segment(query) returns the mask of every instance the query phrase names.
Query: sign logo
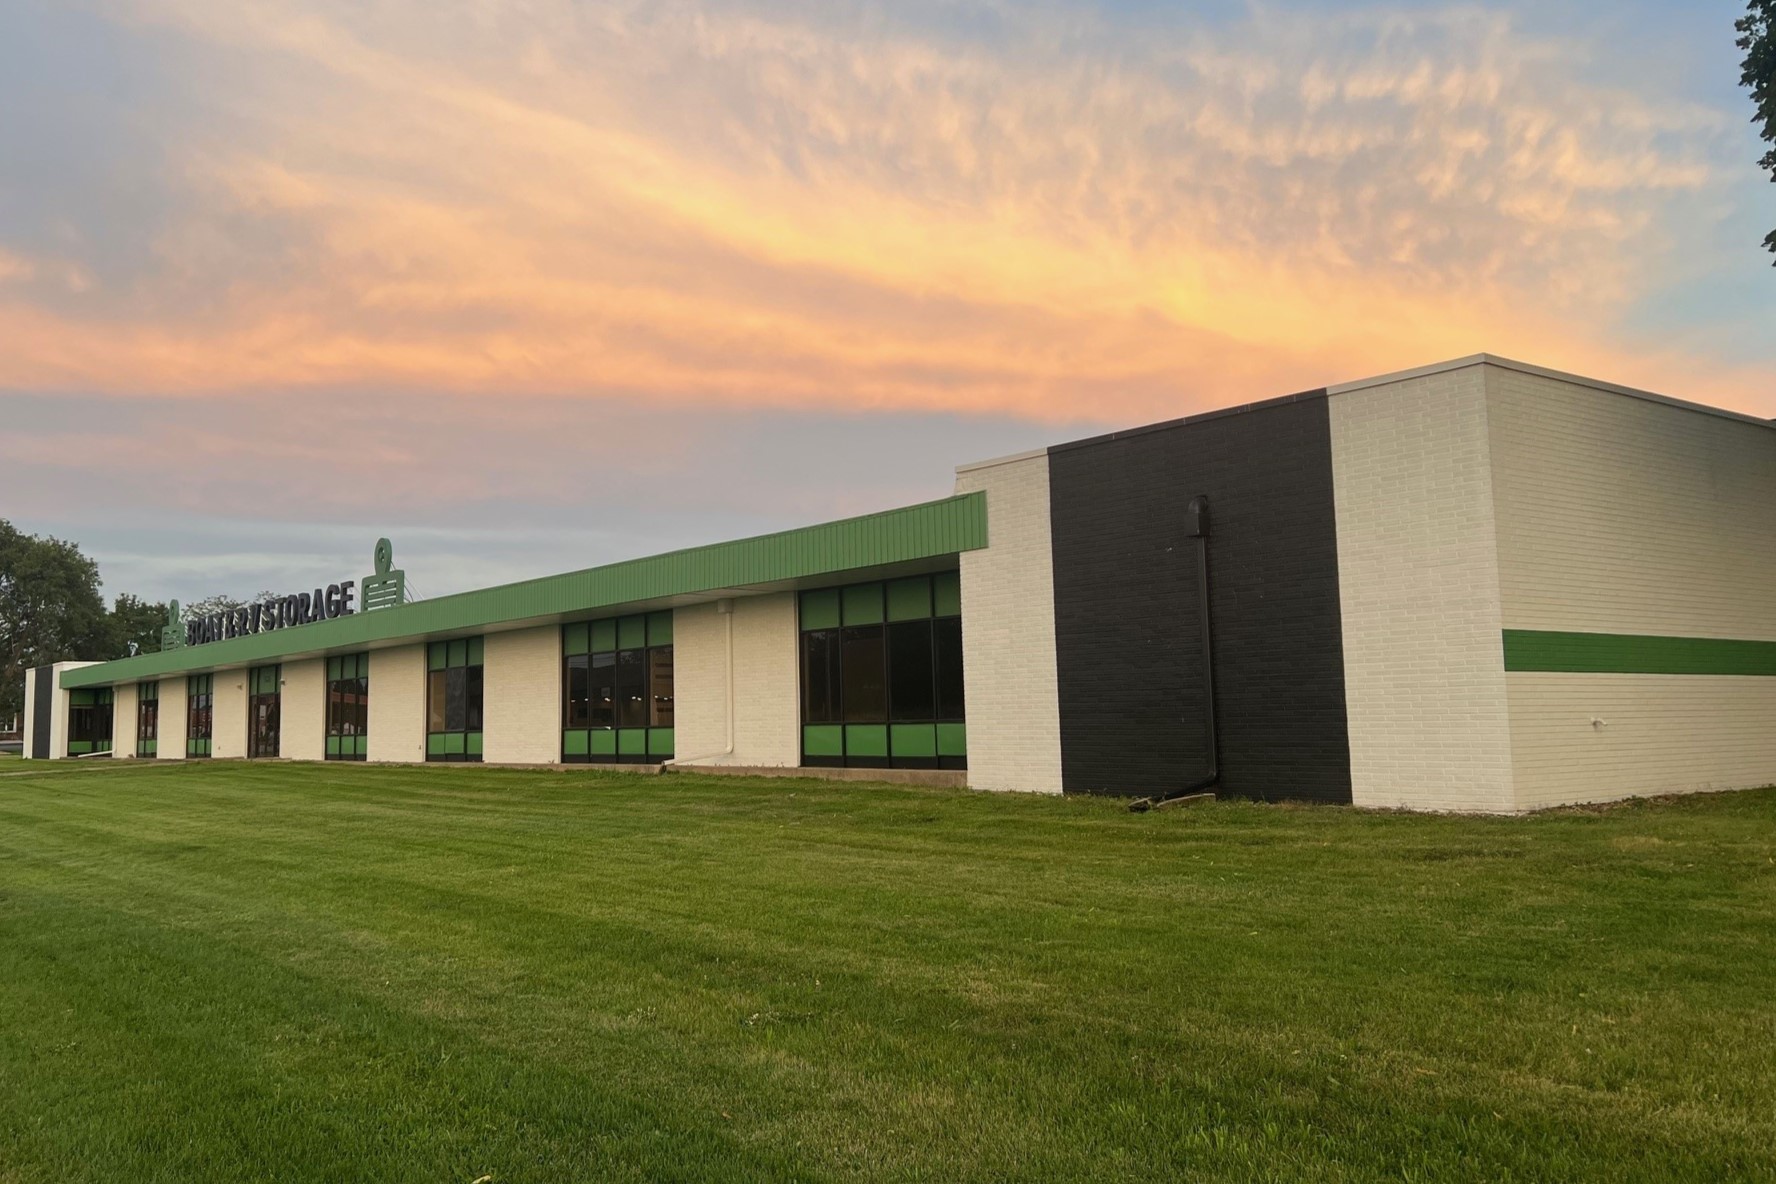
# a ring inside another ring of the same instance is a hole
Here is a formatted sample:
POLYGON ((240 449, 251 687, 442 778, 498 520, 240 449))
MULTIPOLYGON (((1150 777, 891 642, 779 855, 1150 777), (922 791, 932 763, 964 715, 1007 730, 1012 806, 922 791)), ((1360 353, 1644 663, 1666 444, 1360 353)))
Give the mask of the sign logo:
MULTIPOLYGON (((182 620, 178 600, 170 601, 167 625, 162 630, 162 649, 173 649, 273 631, 353 615, 360 610, 354 603, 358 581, 347 580, 305 592, 272 598, 259 603, 182 620)), ((392 545, 386 537, 376 543, 373 558, 376 571, 363 579, 363 611, 377 611, 401 606, 405 598, 404 571, 392 568, 392 545)))

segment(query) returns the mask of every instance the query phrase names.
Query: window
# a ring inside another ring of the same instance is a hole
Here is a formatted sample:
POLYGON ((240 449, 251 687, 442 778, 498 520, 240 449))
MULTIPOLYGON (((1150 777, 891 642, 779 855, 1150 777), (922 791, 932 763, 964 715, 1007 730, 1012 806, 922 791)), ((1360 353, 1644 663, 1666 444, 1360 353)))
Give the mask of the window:
POLYGON ((186 756, 196 758, 206 758, 212 755, 214 674, 190 675, 187 680, 188 712, 187 744, 186 756))
POLYGON ((675 743, 672 612, 659 612, 562 626, 563 676, 562 760, 571 763, 600 762, 656 763, 672 758, 675 743))
POLYGON ((367 715, 369 653, 330 657, 327 661, 325 760, 367 760, 367 715))
POLYGON ((136 756, 140 758, 152 758, 157 756, 158 732, 158 707, 159 683, 153 681, 137 684, 138 714, 136 738, 136 756))
POLYGON ((825 766, 929 768, 967 768, 963 685, 959 575, 953 572, 804 592, 800 599, 800 646, 803 764, 825 766))
POLYGON ((279 754, 281 703, 281 668, 278 664, 251 668, 248 673, 248 758, 276 758, 279 754))
POLYGON ((476 637, 431 643, 428 648, 427 721, 427 760, 432 761, 482 761, 483 639, 476 637))
POLYGON ((71 756, 110 752, 112 748, 113 692, 111 688, 71 690, 67 754, 71 756))

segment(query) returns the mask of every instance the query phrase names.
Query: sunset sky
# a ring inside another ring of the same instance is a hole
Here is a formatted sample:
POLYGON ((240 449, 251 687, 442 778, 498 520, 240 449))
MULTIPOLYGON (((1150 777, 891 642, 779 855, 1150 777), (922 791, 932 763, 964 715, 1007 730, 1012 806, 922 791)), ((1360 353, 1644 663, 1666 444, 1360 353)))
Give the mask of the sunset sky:
POLYGON ((1759 242, 1776 218, 1731 40, 1739 2, 1304 3, 530 2, 381 0, 0 0, 0 518, 80 542, 101 563, 107 589, 160 597, 290 590, 364 573, 379 534, 427 596, 947 495, 957 462, 1482 351, 1776 417, 1776 273, 1759 242))

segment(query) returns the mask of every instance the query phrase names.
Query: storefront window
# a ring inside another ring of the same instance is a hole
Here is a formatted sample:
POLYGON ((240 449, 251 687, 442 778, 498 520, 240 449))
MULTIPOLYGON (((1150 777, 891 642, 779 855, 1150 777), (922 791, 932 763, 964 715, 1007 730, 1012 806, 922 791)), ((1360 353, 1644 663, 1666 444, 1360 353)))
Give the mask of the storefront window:
POLYGON ((71 690, 68 741, 68 756, 77 756, 109 752, 112 748, 113 692, 111 688, 71 690))
POLYGON ((808 765, 925 768, 966 768, 966 749, 959 577, 955 572, 804 592, 800 597, 803 763, 808 765))
POLYGON ((214 674, 192 675, 187 680, 188 707, 187 756, 194 758, 206 758, 212 756, 214 674))
POLYGON ((248 674, 248 758, 270 758, 279 756, 281 713, 281 667, 276 665, 251 668, 248 674))
POLYGON ((675 741, 672 612, 666 611, 562 626, 563 669, 562 760, 572 763, 596 762, 655 763, 672 758, 675 741))
POLYGON ((138 716, 136 738, 136 756, 142 758, 152 758, 157 756, 158 742, 159 683, 153 681, 137 684, 138 716))
POLYGON ((325 760, 362 760, 367 758, 368 653, 331 657, 327 661, 326 737, 325 760))
POLYGON ((483 639, 477 637, 432 643, 428 647, 428 724, 427 757, 429 761, 482 761, 483 639))

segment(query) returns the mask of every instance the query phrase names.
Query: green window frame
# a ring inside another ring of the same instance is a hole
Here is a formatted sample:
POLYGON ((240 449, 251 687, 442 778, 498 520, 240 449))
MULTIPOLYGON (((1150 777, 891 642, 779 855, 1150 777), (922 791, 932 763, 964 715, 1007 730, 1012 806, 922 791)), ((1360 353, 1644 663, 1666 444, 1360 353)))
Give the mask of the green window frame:
POLYGON ((369 666, 369 652, 331 656, 327 659, 326 682, 325 760, 363 761, 367 759, 367 721, 369 666))
POLYGON ((137 684, 137 717, 135 755, 139 758, 156 758, 158 754, 159 681, 148 681, 137 684))
POLYGON ((80 756, 111 752, 113 747, 113 727, 114 691, 109 687, 73 690, 69 692, 70 700, 66 756, 80 756))
POLYGON ((480 636, 429 642, 427 650, 427 731, 426 760, 432 762, 481 762, 483 753, 484 642, 480 636))
POLYGON ((655 612, 564 624, 561 630, 562 669, 561 759, 563 763, 660 763, 673 757, 675 750, 675 688, 673 658, 673 615, 670 609, 655 612))
POLYGON ((803 765, 882 768, 967 769, 966 725, 962 675, 962 631, 959 571, 953 571, 803 591, 798 600, 803 765))
POLYGON ((281 665, 273 664, 249 668, 246 684, 248 697, 247 743, 249 759, 277 758, 280 754, 281 710, 281 665))
POLYGON ((188 675, 187 682, 187 712, 186 757, 191 758, 208 758, 212 755, 213 741, 214 674, 188 675))

